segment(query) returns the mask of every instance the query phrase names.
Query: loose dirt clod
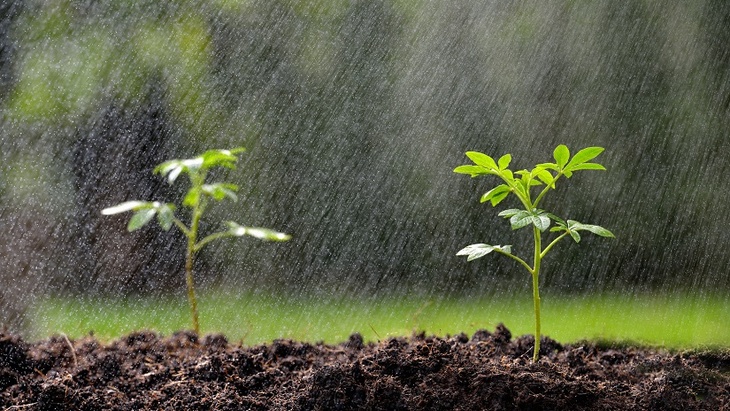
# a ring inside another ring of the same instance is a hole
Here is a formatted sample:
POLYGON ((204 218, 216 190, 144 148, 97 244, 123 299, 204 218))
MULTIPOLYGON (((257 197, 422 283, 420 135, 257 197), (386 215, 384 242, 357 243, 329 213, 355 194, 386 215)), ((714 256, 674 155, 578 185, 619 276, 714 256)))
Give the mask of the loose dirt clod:
POLYGON ((481 329, 470 338, 464 334, 445 338, 429 337, 422 334, 367 344, 358 333, 339 345, 310 344, 278 339, 270 344, 251 347, 232 345, 220 334, 198 339, 195 334, 183 331, 166 338, 149 331, 134 333, 106 345, 88 337, 73 341, 60 336, 28 344, 15 335, 0 334, 0 409, 49 410, 425 410, 730 410, 730 376, 727 353, 673 353, 639 348, 602 348, 590 343, 563 345, 543 337, 540 362, 532 364, 529 351, 534 341, 532 335, 513 339, 509 330, 501 324, 493 333, 481 329))

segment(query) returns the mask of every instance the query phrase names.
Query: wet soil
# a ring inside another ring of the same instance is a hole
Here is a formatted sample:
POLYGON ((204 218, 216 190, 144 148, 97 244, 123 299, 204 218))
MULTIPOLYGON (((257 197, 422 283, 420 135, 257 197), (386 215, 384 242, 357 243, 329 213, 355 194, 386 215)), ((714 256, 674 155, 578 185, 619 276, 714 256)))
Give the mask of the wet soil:
POLYGON ((283 340, 264 345, 249 347, 229 343, 222 335, 212 335, 199 340, 193 333, 181 332, 166 338, 152 332, 137 332, 105 345, 90 337, 74 340, 59 336, 31 344, 16 336, 0 333, 0 410, 490 410, 730 410, 730 354, 721 352, 672 353, 642 348, 598 346, 587 342, 563 346, 547 338, 542 339, 542 358, 536 365, 530 362, 533 337, 512 338, 510 331, 501 325, 492 333, 480 330, 470 337, 463 334, 443 339, 421 335, 365 344, 357 333, 339 345, 312 344, 283 340))

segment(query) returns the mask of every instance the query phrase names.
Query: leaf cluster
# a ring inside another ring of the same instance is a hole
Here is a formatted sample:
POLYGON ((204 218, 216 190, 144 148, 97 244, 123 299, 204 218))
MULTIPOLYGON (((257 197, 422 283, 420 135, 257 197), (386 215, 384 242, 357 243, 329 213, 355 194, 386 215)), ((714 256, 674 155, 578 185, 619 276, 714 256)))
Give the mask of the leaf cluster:
MULTIPOLYGON (((542 256, 559 240, 567 234, 577 243, 581 238, 578 231, 585 230, 604 237, 614 237, 610 231, 600 226, 581 223, 573 220, 565 220, 537 207, 549 190, 554 190, 558 181, 563 177, 571 178, 576 171, 585 170, 606 170, 603 165, 591 161, 605 150, 600 147, 590 147, 579 150, 572 158, 568 146, 558 145, 553 152, 554 162, 539 163, 530 170, 524 169, 513 171, 509 169, 512 158, 510 154, 505 154, 497 160, 483 153, 474 151, 466 152, 467 157, 474 163, 456 167, 453 172, 469 175, 473 178, 486 175, 492 175, 500 178, 503 182, 484 193, 480 199, 481 203, 489 202, 493 206, 497 206, 511 194, 515 195, 523 205, 523 209, 512 208, 502 211, 498 215, 508 219, 513 231, 531 225, 541 232, 548 230, 562 234, 544 250, 540 250, 542 256), (534 196, 533 188, 540 188, 534 196)), ((508 246, 491 246, 483 244, 473 244, 461 250, 457 255, 469 255, 468 261, 498 250, 502 254, 511 255, 508 246)))
MULTIPOLYGON (((188 174, 190 181, 190 187, 182 201, 183 206, 193 209, 198 215, 202 214, 207 205, 209 199, 217 201, 229 199, 235 202, 239 199, 236 193, 240 187, 234 184, 222 182, 210 183, 205 182, 208 171, 213 168, 220 167, 235 169, 235 165, 238 160, 238 154, 244 152, 246 148, 240 147, 229 150, 223 150, 219 149, 209 150, 196 157, 188 159, 176 159, 165 161, 154 168, 153 173, 165 176, 170 184, 174 183, 182 174, 188 174)), ((162 203, 155 201, 128 201, 102 210, 102 214, 111 215, 130 211, 134 212, 127 226, 128 231, 134 231, 144 226, 156 216, 159 224, 163 230, 168 231, 175 224, 189 237, 194 227, 188 227, 175 217, 176 205, 169 203, 162 203)), ((196 250, 213 239, 225 236, 239 236, 248 235, 265 240, 280 241, 285 241, 289 239, 288 235, 271 230, 255 227, 243 227, 234 222, 226 222, 228 226, 228 231, 215 234, 203 240, 196 246, 196 250)))

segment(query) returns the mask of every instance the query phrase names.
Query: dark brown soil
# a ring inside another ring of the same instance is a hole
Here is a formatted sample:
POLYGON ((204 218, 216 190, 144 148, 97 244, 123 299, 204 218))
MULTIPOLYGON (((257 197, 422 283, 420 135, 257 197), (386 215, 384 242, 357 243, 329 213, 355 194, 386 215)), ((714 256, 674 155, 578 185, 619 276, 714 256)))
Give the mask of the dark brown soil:
POLYGON ((137 332, 106 345, 90 338, 71 341, 61 336, 35 343, 26 343, 16 336, 0 333, 0 410, 394 410, 730 410, 730 356, 726 353, 670 353, 638 348, 602 348, 590 343, 563 346, 545 337, 541 361, 531 364, 532 337, 513 338, 506 328, 500 325, 494 333, 479 331, 470 338, 464 334, 448 338, 417 336, 408 339, 398 338, 367 345, 357 333, 340 345, 309 344, 283 340, 249 348, 231 344, 222 336, 207 336, 200 342, 193 333, 178 333, 166 339, 152 332, 137 332))

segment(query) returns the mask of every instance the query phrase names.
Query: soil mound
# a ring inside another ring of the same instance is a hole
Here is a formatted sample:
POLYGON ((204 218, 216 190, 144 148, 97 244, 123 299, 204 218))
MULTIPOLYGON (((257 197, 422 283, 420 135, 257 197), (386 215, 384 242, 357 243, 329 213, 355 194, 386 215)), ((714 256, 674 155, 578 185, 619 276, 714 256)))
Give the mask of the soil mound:
POLYGON ((513 339, 508 329, 501 325, 494 332, 478 331, 470 338, 465 334, 444 338, 419 335, 366 344, 358 333, 339 345, 312 344, 283 340, 250 348, 229 343, 222 335, 211 335, 199 340, 195 334, 183 331, 166 338, 152 332, 137 332, 105 345, 90 337, 73 341, 61 336, 30 344, 15 336, 0 333, 0 410, 422 410, 730 410, 730 355, 719 353, 674 353, 630 347, 600 347, 592 343, 563 345, 544 337, 540 361, 534 365, 530 361, 533 338, 528 336, 513 339))

